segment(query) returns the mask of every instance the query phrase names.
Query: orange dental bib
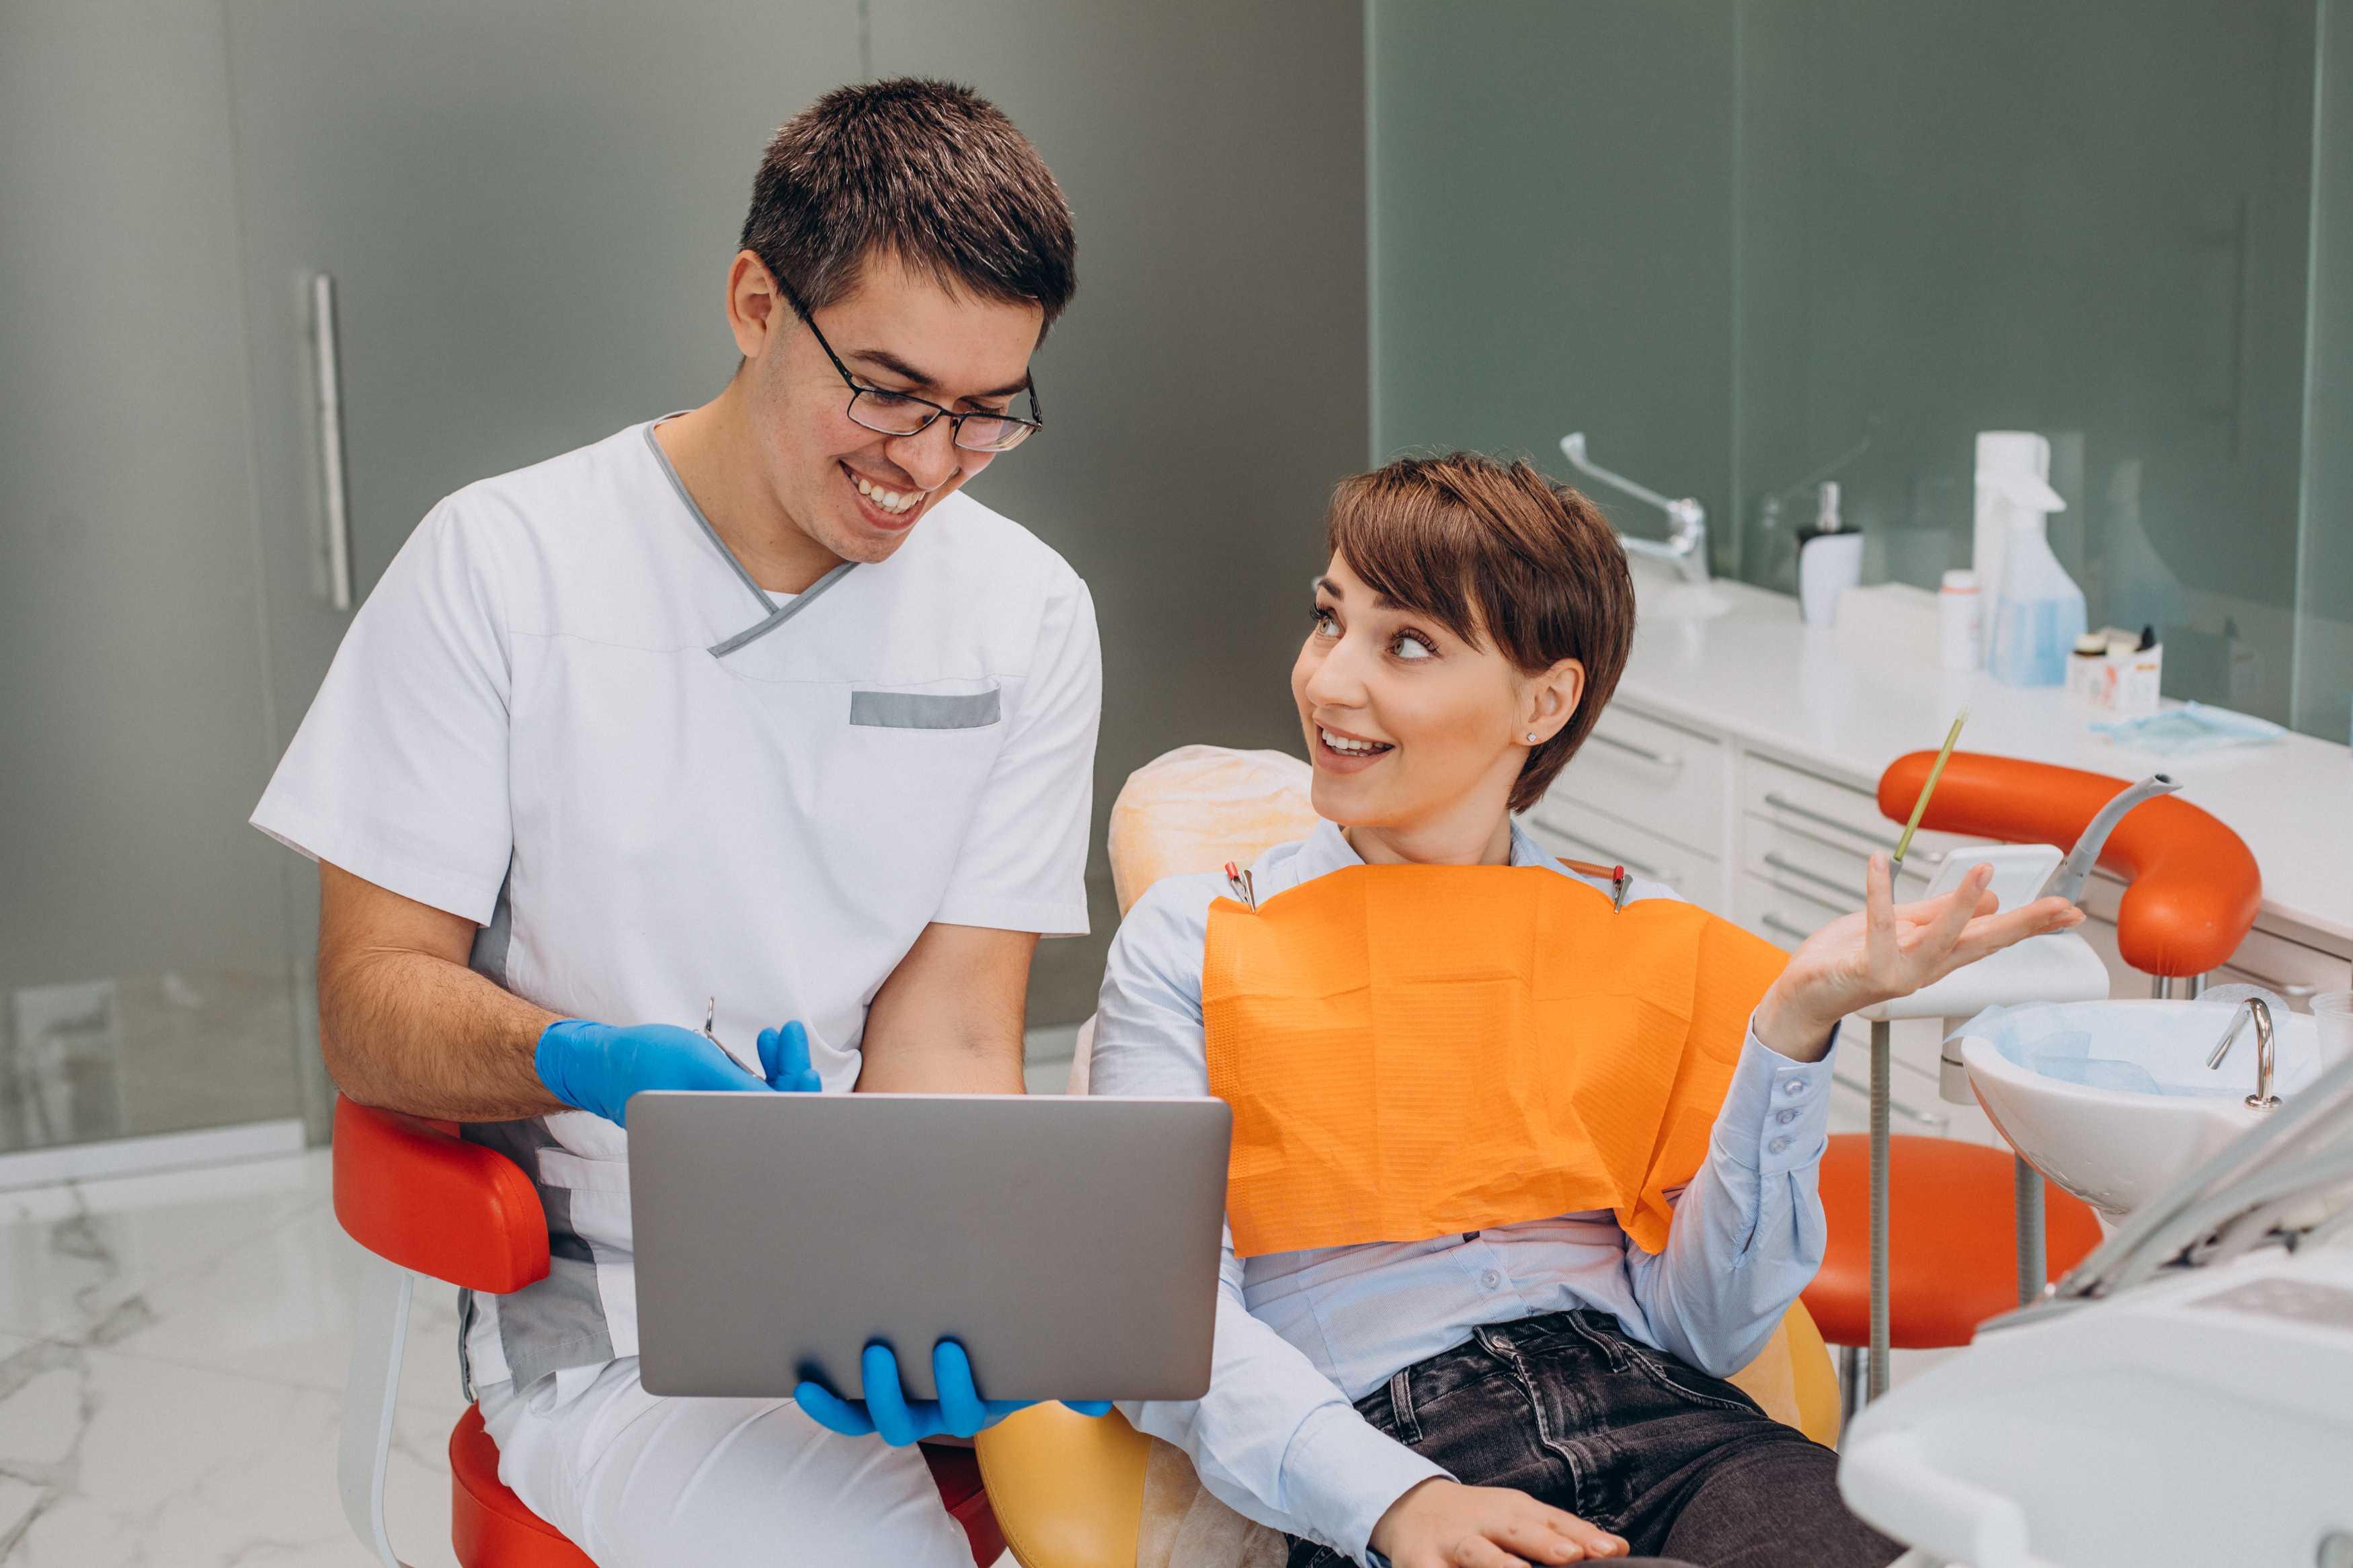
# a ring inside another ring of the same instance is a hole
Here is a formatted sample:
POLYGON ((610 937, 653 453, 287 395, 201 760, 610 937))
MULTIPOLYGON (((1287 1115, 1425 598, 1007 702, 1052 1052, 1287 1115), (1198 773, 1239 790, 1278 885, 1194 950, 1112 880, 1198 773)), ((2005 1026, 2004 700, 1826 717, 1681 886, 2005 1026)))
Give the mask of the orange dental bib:
POLYGON ((1210 906, 1202 984, 1209 1089, 1234 1110, 1228 1205, 1237 1254, 1246 1256, 1381 1241, 1405 1242, 1576 1212, 1609 1209, 1644 1249, 1662 1249, 1672 1214, 1666 1196, 1698 1171, 1755 1007, 1787 961, 1772 945, 1690 904, 1654 898, 1616 910, 1606 894, 1541 867, 1352 866, 1274 895, 1254 911, 1222 898, 1210 906))

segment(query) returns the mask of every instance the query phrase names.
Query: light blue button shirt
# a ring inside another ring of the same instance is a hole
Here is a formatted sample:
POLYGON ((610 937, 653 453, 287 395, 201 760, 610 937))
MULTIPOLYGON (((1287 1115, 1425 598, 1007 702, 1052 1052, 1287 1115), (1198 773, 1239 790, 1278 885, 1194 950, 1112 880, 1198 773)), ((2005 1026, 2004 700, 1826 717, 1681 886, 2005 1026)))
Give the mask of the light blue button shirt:
MULTIPOLYGON (((1640 1249, 1607 1211, 1570 1215, 1415 1243, 1364 1245, 1237 1258, 1226 1233, 1210 1391, 1202 1400, 1121 1405, 1134 1425, 1186 1450, 1210 1492, 1244 1515, 1369 1563, 1367 1537, 1386 1509, 1414 1484, 1446 1471, 1366 1423, 1352 1404, 1406 1367, 1468 1341, 1478 1327, 1583 1307, 1611 1312, 1630 1336, 1721 1376, 1746 1364, 1820 1264, 1827 1237, 1815 1180, 1827 1133, 1831 1060, 1800 1064, 1767 1048, 1751 1029, 1715 1127, 1710 1156, 1683 1194, 1664 1253, 1640 1249)), ((1204 1095, 1208 1088, 1199 988, 1208 907, 1228 887, 1216 875, 1172 877, 1154 885, 1128 913, 1111 949, 1091 1059, 1090 1091, 1112 1096, 1204 1095)), ((1362 860, 1328 822, 1304 839, 1269 849, 1251 868, 1259 899, 1362 860)), ((1511 861, 1579 879, 1514 827, 1511 861)), ((1636 879, 1629 900, 1676 896, 1667 888, 1636 879)))

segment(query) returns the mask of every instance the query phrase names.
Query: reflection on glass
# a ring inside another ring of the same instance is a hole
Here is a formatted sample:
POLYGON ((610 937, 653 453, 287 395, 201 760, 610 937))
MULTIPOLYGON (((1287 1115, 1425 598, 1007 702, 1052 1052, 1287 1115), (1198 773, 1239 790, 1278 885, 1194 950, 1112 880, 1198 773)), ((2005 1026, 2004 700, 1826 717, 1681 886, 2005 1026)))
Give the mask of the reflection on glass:
MULTIPOLYGON (((2342 271, 2353 195, 2353 20, 2337 5, 2319 85, 2348 110, 2324 117, 2315 187, 2316 0, 2179 0, 2122 9, 2098 0, 1990 0, 1967 6, 1889 6, 1868 0, 1751 0, 1737 5, 1425 7, 1376 0, 1372 18, 1376 439, 1380 451, 1458 443, 1526 453, 1558 472, 1557 435, 1578 428, 1632 471, 1682 475, 1708 510, 1717 572, 1794 592, 1795 541, 1829 479, 1868 542, 1863 580, 1934 586, 1946 567, 1970 565, 1977 432, 2035 430, 2052 443, 2052 549, 2085 595, 2093 626, 2155 626, 2165 645, 2165 689, 2345 739, 2353 652, 2327 625, 2353 617, 2353 589, 2328 595, 2311 576, 2337 537, 2353 537, 2343 472, 2306 444, 2306 328, 2316 352, 2314 441, 2347 422, 2332 366, 2353 362, 2353 293, 2310 268, 2316 238, 2342 271)), ((1609 507, 1623 530, 1657 534, 1639 508, 1609 507)))

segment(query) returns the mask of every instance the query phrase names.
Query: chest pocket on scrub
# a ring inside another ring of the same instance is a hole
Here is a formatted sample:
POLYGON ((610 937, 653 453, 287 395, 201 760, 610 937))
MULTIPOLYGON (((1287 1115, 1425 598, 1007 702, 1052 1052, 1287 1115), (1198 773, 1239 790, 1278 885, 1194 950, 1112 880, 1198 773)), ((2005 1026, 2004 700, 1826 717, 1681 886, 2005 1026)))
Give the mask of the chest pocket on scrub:
POLYGON ((849 722, 852 727, 923 730, 962 730, 984 728, 997 724, 1001 720, 1000 689, 992 686, 983 690, 965 693, 924 692, 860 689, 852 690, 849 722))

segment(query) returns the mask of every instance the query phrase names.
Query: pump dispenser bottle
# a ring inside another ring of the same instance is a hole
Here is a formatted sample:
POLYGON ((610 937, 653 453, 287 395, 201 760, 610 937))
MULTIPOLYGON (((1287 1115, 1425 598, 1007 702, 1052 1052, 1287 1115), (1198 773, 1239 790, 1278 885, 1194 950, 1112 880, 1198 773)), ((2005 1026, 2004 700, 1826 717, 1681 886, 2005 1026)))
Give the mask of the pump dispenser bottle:
POLYGON ((1824 480, 1819 487, 1819 506, 1815 526, 1799 534, 1797 553, 1801 620, 1805 625, 1826 626, 1833 623, 1841 593, 1859 584, 1862 552, 1862 535, 1844 526, 1841 513, 1841 488, 1836 480, 1824 480))

